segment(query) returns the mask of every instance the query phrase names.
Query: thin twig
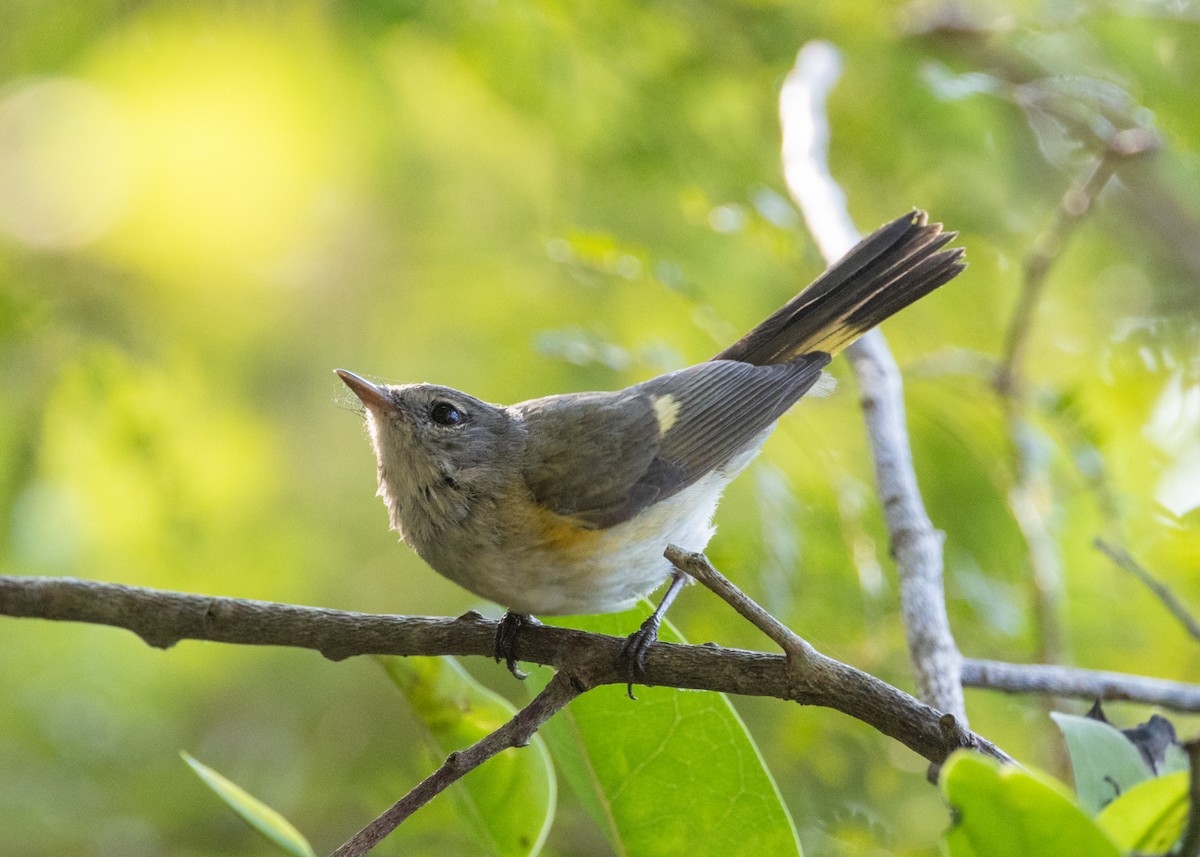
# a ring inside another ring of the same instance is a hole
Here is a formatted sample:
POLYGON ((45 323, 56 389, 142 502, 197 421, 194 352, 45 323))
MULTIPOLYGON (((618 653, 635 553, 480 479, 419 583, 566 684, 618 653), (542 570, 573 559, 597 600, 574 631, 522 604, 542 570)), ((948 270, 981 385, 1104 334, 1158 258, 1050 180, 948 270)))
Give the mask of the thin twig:
POLYGON ((801 663, 810 659, 816 654, 811 645, 755 602, 717 570, 703 553, 687 551, 675 545, 668 545, 664 555, 676 568, 694 578, 727 603, 780 647, 789 658, 801 663))
POLYGON ((1092 209, 1097 197, 1111 179, 1125 156, 1120 150, 1110 148, 1100 157, 1088 178, 1081 186, 1069 189, 1060 200, 1054 223, 1036 241, 1023 262, 1021 292, 1017 299, 1013 318, 1007 329, 1001 364, 996 380, 997 389, 1004 395, 1012 397, 1022 392, 1024 361, 1035 315, 1051 269, 1060 257, 1068 241, 1084 218, 1092 209))
MULTIPOLYGON (((847 350, 860 387, 864 414, 873 453, 879 494, 899 575, 902 612, 910 655, 921 699, 942 711, 953 714, 961 725, 967 722, 960 678, 961 658, 949 625, 944 596, 942 536, 932 525, 919 490, 905 420, 902 379, 881 332, 873 330, 847 350)), ((799 52, 794 70, 789 74, 780 96, 785 179, 823 255, 830 263, 844 254, 860 237, 848 213, 845 196, 827 168, 829 131, 825 102, 840 73, 840 58, 835 48, 824 42, 809 42, 799 52)))
POLYGON ((1037 633, 1038 646, 1035 656, 1040 662, 1059 663, 1067 658, 1068 642, 1061 617, 1064 592, 1064 575, 1058 545, 1050 527, 1050 500, 1053 494, 1030 415, 1023 369, 1034 318, 1050 273, 1075 229, 1093 206, 1095 198, 1113 176, 1119 160, 1115 154, 1101 157, 1084 185, 1067 190, 1060 202, 1054 223, 1035 242, 1024 262, 1021 286, 1012 321, 1007 330, 1002 360, 994 385, 1003 402, 1014 459, 1015 478, 1009 492, 1009 506, 1026 543, 1033 591, 1033 612, 1037 633))
POLYGON ((1036 659, 1057 664, 1068 657, 1069 645, 1062 618, 1064 591, 1064 575, 1058 544, 1050 528, 1050 503, 1053 493, 1030 415, 1024 368, 1033 324, 1050 272, 1062 256, 1065 247, 1121 165, 1155 150, 1158 138, 1145 128, 1129 128, 1110 135, 1089 177, 1080 185, 1066 190, 1059 203, 1053 223, 1035 241, 1022 266, 1021 290, 1006 335, 1001 364, 993 384, 1004 405, 1013 450, 1015 478, 1009 493, 1009 506, 1026 542, 1034 595, 1033 608, 1039 643, 1036 659))
POLYGON ((1189 758, 1190 763, 1189 786, 1189 810, 1188 821, 1179 851, 1180 857, 1200 857, 1200 739, 1194 739, 1182 745, 1189 758))
POLYGON ((963 681, 965 686, 1011 693, 1023 693, 1059 697, 1071 697, 1086 700, 1129 701, 1187 712, 1200 712, 1200 685, 1190 684, 1122 673, 1040 664, 1020 664, 968 658, 964 660, 963 681))
POLYGON ((1200 623, 1167 586, 1153 576, 1122 547, 1112 544, 1097 536, 1093 543, 1097 550, 1109 557, 1117 566, 1133 575, 1154 594, 1167 609, 1184 627, 1191 636, 1200 641, 1200 623))
POLYGON ((468 748, 450 754, 440 767, 374 820, 334 851, 330 857, 362 857, 411 815, 448 787, 485 762, 507 749, 525 747, 537 730, 555 714, 588 688, 578 677, 560 670, 534 699, 505 724, 468 748))
POLYGON ((1034 656, 1037 660, 1052 663, 1060 663, 1067 659, 1069 644, 1062 618, 1064 593, 1064 574, 1057 542, 1050 525, 1053 490, 1041 462, 1043 455, 1039 449, 1034 429, 1021 405, 1009 406, 1007 420, 1016 463, 1016 477, 1008 493, 1009 507, 1026 544, 1033 593, 1032 611, 1037 643, 1034 656))

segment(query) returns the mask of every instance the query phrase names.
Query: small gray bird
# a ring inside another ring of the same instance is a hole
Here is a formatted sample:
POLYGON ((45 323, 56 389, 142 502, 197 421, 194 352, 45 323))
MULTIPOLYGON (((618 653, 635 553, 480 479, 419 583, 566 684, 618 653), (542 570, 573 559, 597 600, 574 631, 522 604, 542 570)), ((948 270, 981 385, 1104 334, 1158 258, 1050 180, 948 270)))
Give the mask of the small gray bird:
POLYGON ((505 407, 486 403, 455 389, 428 384, 376 385, 344 369, 336 372, 362 402, 377 459, 379 492, 388 508, 392 528, 435 570, 472 592, 508 608, 497 641, 497 659, 504 657, 515 674, 515 642, 520 623, 529 616, 615 612, 629 607, 674 574, 673 584, 662 603, 626 646, 635 677, 666 608, 685 580, 662 556, 667 544, 702 551, 713 535, 712 518, 723 489, 756 455, 780 416, 818 383, 832 356, 879 323, 955 277, 965 266, 962 249, 942 249, 954 236, 916 210, 882 226, 775 313, 711 360, 616 391, 552 395, 505 407))

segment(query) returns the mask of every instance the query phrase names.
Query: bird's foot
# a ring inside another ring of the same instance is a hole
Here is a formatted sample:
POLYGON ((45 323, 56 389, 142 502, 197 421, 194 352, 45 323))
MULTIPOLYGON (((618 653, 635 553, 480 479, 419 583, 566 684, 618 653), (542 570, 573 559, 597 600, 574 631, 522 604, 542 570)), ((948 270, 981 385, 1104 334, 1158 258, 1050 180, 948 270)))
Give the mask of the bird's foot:
POLYGON ((521 680, 527 679, 527 674, 517 667, 518 655, 517 651, 518 635, 521 629, 527 625, 539 624, 535 618, 529 615, 506 611, 497 626, 494 644, 493 654, 497 663, 503 660, 514 677, 521 680))
POLYGON ((630 699, 637 700, 632 689, 634 683, 643 681, 645 670, 645 657, 651 645, 657 641, 661 620, 660 614, 657 610, 643 622, 639 629, 629 636, 624 643, 617 658, 618 668, 623 671, 627 679, 627 694, 630 699))

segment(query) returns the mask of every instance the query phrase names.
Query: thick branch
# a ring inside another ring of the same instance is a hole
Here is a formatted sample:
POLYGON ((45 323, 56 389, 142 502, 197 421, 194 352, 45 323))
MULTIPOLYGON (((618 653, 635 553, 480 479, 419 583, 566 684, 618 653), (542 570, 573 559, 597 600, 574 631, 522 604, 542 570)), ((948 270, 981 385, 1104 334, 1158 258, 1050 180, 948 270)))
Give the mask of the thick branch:
MULTIPOLYGON (((310 648, 335 659, 364 654, 492 656, 496 623, 472 612, 456 619, 365 614, 265 602, 203 596, 72 579, 53 579, 0 576, 0 614, 105 624, 132 630, 152 645, 166 648, 183 639, 310 648)), ((787 699, 802 704, 831 708, 863 721, 933 762, 941 762, 954 747, 948 745, 940 723, 941 713, 882 681, 851 666, 821 656, 821 669, 797 677, 784 656, 718 647, 656 643, 646 655, 645 684, 787 699)), ((543 625, 523 627, 520 642, 521 659, 585 676, 594 684, 625 684, 628 674, 616 664, 624 639, 543 625)), ((979 738, 979 749, 999 759, 1008 756, 979 738)))
MULTIPOLYGON (((492 656, 496 623, 472 612, 456 619, 367 614, 248 600, 212 597, 81 580, 0 576, 0 615, 104 624, 133 631, 163 649, 183 639, 310 648, 336 660, 358 655, 492 656), (179 629, 169 628, 172 621, 181 621, 179 629)), ((936 711, 883 682, 852 667, 820 656, 827 669, 818 681, 811 675, 798 684, 785 656, 722 648, 658 643, 648 653, 645 678, 648 684, 777 698, 832 708, 869 724, 933 762, 943 759, 947 748, 936 711)), ((965 679, 970 686, 1008 691, 1136 701, 1186 711, 1200 711, 1200 686, 1119 674, 967 660, 965 679)), ((595 684, 624 684, 627 674, 614 666, 624 639, 543 625, 522 630, 521 649, 523 659, 589 677, 595 684)))
POLYGON ((0 576, 0 615, 105 624, 132 631, 153 647, 166 649, 185 639, 252 645, 276 645, 314 649, 332 661, 363 654, 420 655, 469 655, 489 652, 496 625, 473 612, 454 619, 367 614, 251 600, 191 594, 70 578, 0 576))
MULTIPOLYGON (((946 611, 943 584, 942 534, 935 530, 928 516, 917 483, 906 426, 902 381, 896 364, 881 333, 873 330, 847 350, 860 387, 863 409, 875 463, 876 479, 890 537, 891 551, 898 565, 902 611, 910 654, 921 699, 954 716, 961 725, 967 723, 960 677, 961 657, 953 638, 946 611)), ((827 156, 829 132, 824 103, 840 73, 840 59, 835 48, 824 42, 810 42, 803 47, 780 95, 780 109, 783 128, 783 157, 787 184, 824 256, 830 263, 843 255, 860 237, 849 216, 844 195, 828 170, 827 156)))

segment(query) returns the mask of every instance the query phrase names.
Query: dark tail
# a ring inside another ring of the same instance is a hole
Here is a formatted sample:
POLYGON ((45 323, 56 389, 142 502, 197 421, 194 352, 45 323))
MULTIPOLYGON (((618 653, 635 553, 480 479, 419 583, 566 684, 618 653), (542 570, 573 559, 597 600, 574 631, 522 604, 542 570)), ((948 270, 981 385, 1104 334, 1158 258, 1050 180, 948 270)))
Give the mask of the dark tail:
POLYGON ((860 242, 801 293, 750 332, 713 358, 733 360, 760 365, 783 363, 800 354, 818 351, 834 354, 889 317, 957 276, 965 267, 963 248, 940 249, 958 234, 943 232, 941 223, 928 224, 926 212, 917 210, 886 224, 860 242))

